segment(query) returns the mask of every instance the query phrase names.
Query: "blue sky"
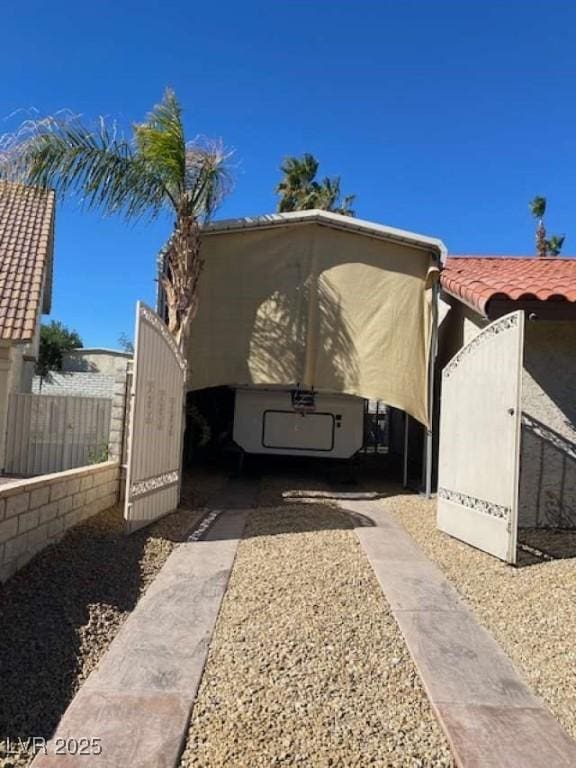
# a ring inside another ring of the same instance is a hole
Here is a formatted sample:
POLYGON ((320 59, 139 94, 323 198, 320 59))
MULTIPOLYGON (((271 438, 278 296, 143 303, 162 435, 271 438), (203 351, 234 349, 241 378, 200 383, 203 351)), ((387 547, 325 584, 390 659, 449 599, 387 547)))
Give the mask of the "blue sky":
MULTIPOLYGON (((265 213, 274 210, 278 167, 284 156, 312 151, 321 162, 321 172, 342 177, 343 191, 357 193, 357 214, 363 218, 443 238, 452 253, 533 253, 533 228, 527 204, 536 193, 548 196, 548 231, 567 233, 566 254, 576 253, 576 101, 576 5, 568 0, 447 1, 417 0, 271 0, 228 2, 98 0, 94 3, 29 0, 25 3, 5 3, 1 12, 0 118, 7 118, 17 109, 34 107, 43 115, 65 107, 88 117, 111 116, 127 126, 143 117, 170 84, 184 105, 188 132, 222 138, 234 151, 236 187, 217 215, 225 217, 265 213)), ((153 302, 155 256, 169 229, 169 221, 132 225, 80 211, 77 202, 66 201, 57 212, 53 317, 77 329, 87 346, 115 346, 122 331, 131 336, 136 299, 153 302)), ((16 128, 18 117, 0 122, 0 133, 16 128)))

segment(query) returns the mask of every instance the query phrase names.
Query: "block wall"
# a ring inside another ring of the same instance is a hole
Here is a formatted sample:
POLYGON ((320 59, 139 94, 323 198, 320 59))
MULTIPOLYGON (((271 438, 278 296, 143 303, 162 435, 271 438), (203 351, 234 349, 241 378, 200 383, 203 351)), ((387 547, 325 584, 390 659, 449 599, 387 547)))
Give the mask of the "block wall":
POLYGON ((117 462, 109 461, 104 463, 18 481, 0 487, 0 582, 4 581, 24 565, 39 551, 62 538, 66 531, 91 516, 116 504, 119 497, 119 466, 117 462))

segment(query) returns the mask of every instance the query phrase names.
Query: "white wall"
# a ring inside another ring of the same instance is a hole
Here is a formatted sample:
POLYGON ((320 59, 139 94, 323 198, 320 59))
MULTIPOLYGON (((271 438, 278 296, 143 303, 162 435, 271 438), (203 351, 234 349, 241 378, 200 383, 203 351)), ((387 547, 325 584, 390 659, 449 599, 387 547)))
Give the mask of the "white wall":
POLYGON ((77 349, 69 352, 64 355, 63 362, 63 372, 93 372, 115 377, 119 374, 125 374, 127 365, 132 356, 119 350, 77 349))

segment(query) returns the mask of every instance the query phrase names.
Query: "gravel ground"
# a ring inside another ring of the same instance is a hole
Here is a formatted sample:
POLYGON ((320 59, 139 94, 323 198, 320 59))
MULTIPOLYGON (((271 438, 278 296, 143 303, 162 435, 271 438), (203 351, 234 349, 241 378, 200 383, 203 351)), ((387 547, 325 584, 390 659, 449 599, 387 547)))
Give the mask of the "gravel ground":
POLYGON ((5 739, 9 738, 14 746, 18 738, 25 740, 33 736, 50 737, 65 709, 84 680, 95 666, 144 591, 154 578, 174 548, 194 524, 200 514, 197 510, 225 483, 222 474, 205 472, 199 477, 192 477, 184 489, 182 510, 127 538, 122 532, 122 508, 115 507, 99 514, 73 529, 56 545, 43 551, 0 589, 0 767, 5 768, 28 766, 33 756, 26 748, 7 756, 5 739))
POLYGON ((416 496, 397 496, 382 501, 402 523, 430 558, 436 561, 448 578, 472 607, 478 619, 493 635, 516 665, 532 689, 544 700, 572 738, 576 738, 576 533, 536 532, 523 532, 519 539, 533 550, 539 550, 550 558, 546 561, 524 554, 520 568, 511 567, 438 531, 435 526, 435 502, 424 500, 416 496))
POLYGON ((181 766, 241 768, 284 765, 357 767, 372 766, 424 766, 437 768, 453 765, 449 750, 437 724, 403 640, 347 516, 328 502, 287 502, 281 507, 280 492, 287 482, 266 479, 261 495, 262 506, 250 514, 212 641, 181 766))

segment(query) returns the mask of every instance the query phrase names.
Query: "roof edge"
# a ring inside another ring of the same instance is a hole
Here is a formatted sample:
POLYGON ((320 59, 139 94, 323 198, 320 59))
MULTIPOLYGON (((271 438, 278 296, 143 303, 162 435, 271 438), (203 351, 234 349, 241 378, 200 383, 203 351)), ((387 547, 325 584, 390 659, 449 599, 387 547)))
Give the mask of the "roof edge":
POLYGON ((425 250, 431 250, 437 254, 443 265, 447 259, 447 249, 443 242, 439 239, 392 227, 323 210, 314 209, 310 210, 270 214, 260 216, 229 219, 211 222, 203 226, 203 234, 208 235, 256 229, 273 228, 290 225, 301 225, 315 223, 333 228, 357 233, 401 243, 425 250))
POLYGON ((77 347, 66 351, 64 355, 71 354, 80 354, 87 353, 92 354, 96 353, 109 354, 121 357, 132 358, 134 354, 119 349, 100 347, 77 347))
POLYGON ((471 260, 494 261, 511 261, 518 262, 522 261, 553 262, 575 262, 576 256, 556 256, 540 257, 536 255, 523 255, 505 254, 497 255, 491 254, 487 255, 479 254, 449 254, 448 259, 449 263, 455 260, 462 261, 471 260))
POLYGON ((441 291, 446 294, 456 301, 470 309, 483 318, 487 318, 487 306, 492 297, 490 296, 478 303, 459 294, 447 287, 445 283, 441 282, 441 291))
POLYGON ((46 315, 50 314, 52 307, 53 279, 54 269, 55 220, 56 216, 56 197, 54 189, 46 189, 50 201, 49 205, 50 209, 50 232, 46 256, 45 273, 45 277, 42 300, 41 313, 46 315))

